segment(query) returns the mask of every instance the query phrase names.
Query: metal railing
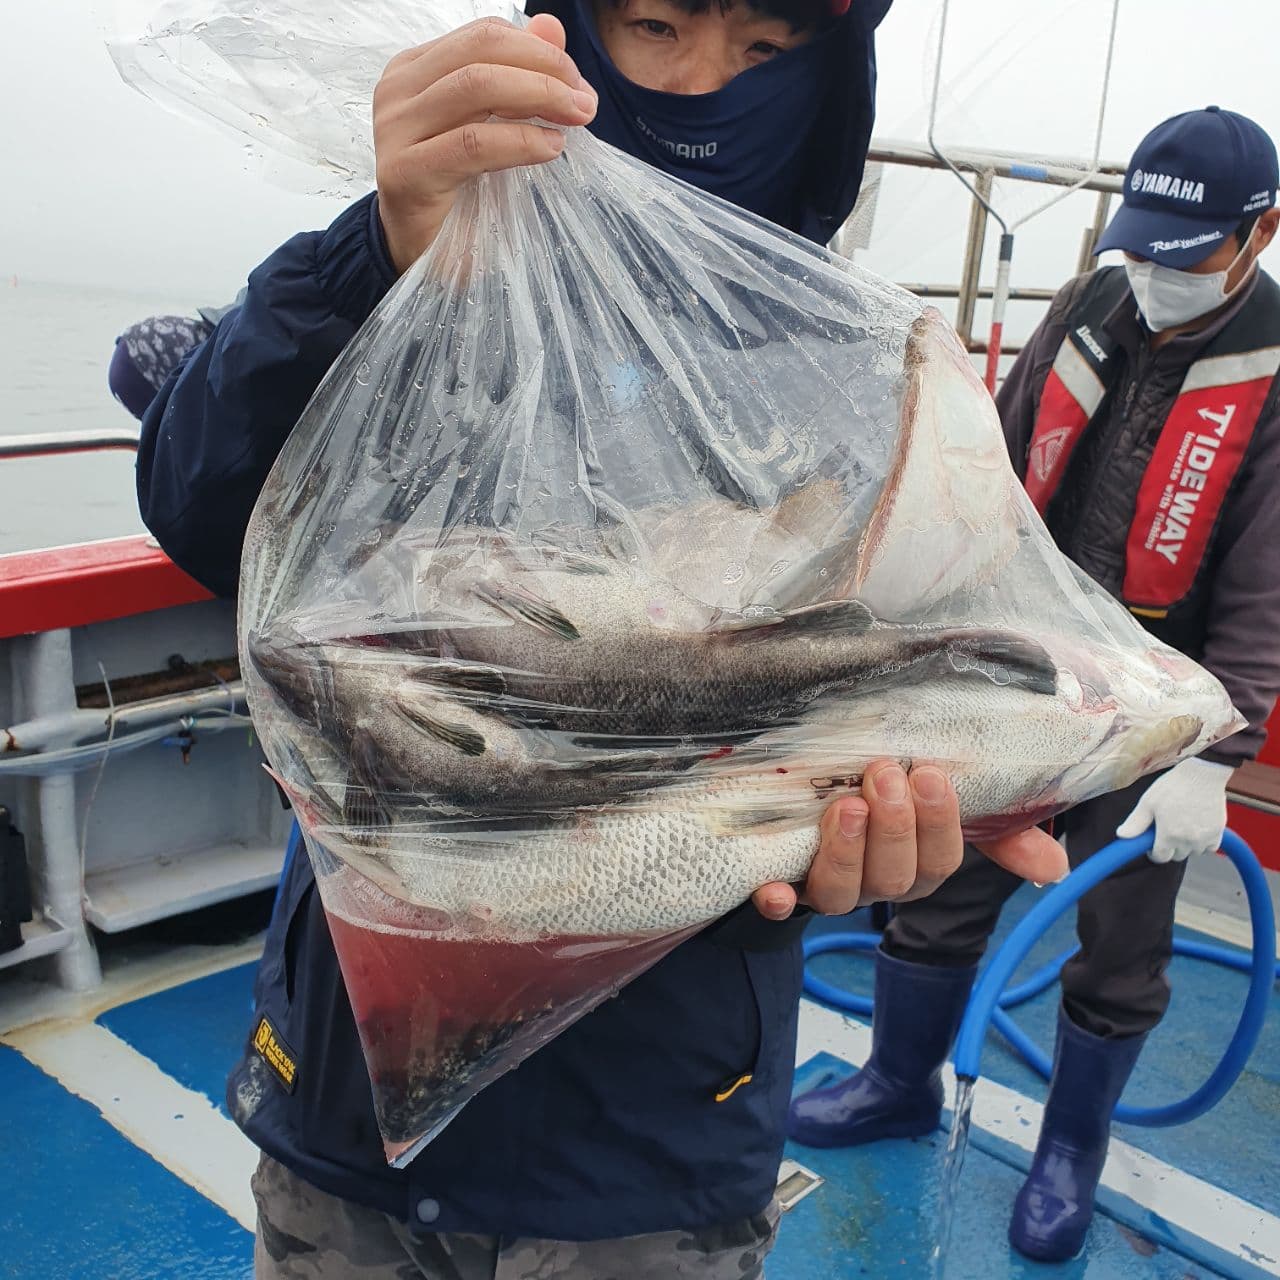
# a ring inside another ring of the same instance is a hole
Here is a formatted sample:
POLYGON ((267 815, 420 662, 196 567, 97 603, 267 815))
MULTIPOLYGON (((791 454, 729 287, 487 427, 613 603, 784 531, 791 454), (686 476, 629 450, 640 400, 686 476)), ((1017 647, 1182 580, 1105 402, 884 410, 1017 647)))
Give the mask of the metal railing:
POLYGON ((0 437, 0 460, 50 456, 72 453, 114 450, 137 450, 139 446, 139 432, 125 428, 108 428, 44 433, 33 433, 0 437))
MULTIPOLYGON (((961 280, 957 283, 904 283, 903 287, 923 297, 958 298, 956 329, 969 352, 985 353, 988 344, 974 338, 973 330, 977 300, 992 297, 993 289, 979 285, 989 217, 981 201, 990 199, 995 178, 1067 187, 1077 186, 1097 193, 1093 219, 1083 230, 1076 266, 1076 275, 1093 269, 1092 251, 1109 218, 1112 197, 1122 191, 1126 165, 1108 162, 1100 165, 1097 173, 1080 183, 1087 166, 1067 158, 1048 159, 1017 153, 963 148, 949 149, 948 158, 958 169, 975 174, 976 195, 969 196, 970 212, 961 280)), ((948 166, 923 144, 885 138, 874 138, 867 159, 889 166, 948 171, 948 166)), ((1010 300, 1048 302, 1057 289, 1011 289, 1010 300)), ((1001 345, 1002 353, 1017 354, 1020 344, 1001 345)))
MULTIPOLYGON (((1025 154, 959 147, 948 152, 948 158, 956 168, 974 174, 977 195, 969 197, 970 211, 961 276, 958 283, 914 282, 901 285, 921 297, 958 300, 955 328, 970 353, 986 353, 987 343, 973 336, 976 302, 993 297, 993 288, 979 284, 989 216, 978 197, 989 200, 996 178, 1066 187, 1077 186, 1097 193, 1093 219, 1083 230, 1075 272, 1080 275, 1093 268, 1092 250, 1108 221, 1112 197, 1123 190, 1124 164, 1102 163, 1097 172, 1081 185, 1080 179, 1087 166, 1069 158, 1046 159, 1025 154)), ((119 450, 136 451, 140 443, 137 430, 124 427, 0 436, 0 460, 43 457, 74 453, 119 450)), ((924 144, 888 138, 873 138, 867 160, 885 165, 947 172, 949 167, 924 144)), ((1058 291, 1054 288, 1016 288, 1009 291, 1009 300, 1048 303, 1058 291)), ((1021 344, 1001 344, 1001 354, 1018 354, 1021 344)))

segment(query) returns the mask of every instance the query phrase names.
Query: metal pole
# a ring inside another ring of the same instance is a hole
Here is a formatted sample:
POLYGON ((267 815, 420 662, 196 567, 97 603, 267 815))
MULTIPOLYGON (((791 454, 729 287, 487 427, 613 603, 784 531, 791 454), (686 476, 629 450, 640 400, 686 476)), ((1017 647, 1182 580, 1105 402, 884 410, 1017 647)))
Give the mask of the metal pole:
POLYGON ((959 289, 956 329, 966 348, 972 340, 973 329, 988 219, 986 204, 991 194, 993 179, 989 170, 978 175, 977 184, 978 197, 972 200, 963 269, 959 289))
POLYGON ((990 200, 980 193, 979 189, 966 178, 948 156, 941 151, 934 138, 940 93, 942 64, 949 11, 949 0, 943 0, 941 14, 934 82, 927 133, 927 139, 930 150, 937 160, 948 169, 999 224, 1003 233, 1007 233, 1009 228, 990 200))
POLYGON ((1013 230, 1038 216, 1076 191, 1089 185, 1091 180, 1097 173, 1100 162, 1101 141, 1105 122, 1114 57, 1120 0, 1113 0, 1108 46, 1103 78, 1102 90, 1097 118, 1094 149, 1088 172, 1047 201, 1014 221, 1008 229, 1013 230))
POLYGON ((1001 239, 998 272, 993 298, 991 330, 988 349, 985 381, 989 391, 995 395, 1005 312, 1008 299, 1010 270, 1014 241, 1013 234, 1006 232, 1001 239))
MULTIPOLYGON (((102 979, 97 956, 83 919, 81 850, 76 821, 75 776, 64 774, 39 778, 37 789, 45 912, 72 935, 69 944, 57 953, 56 964, 60 985, 75 992, 96 987, 102 979)), ((27 674, 28 711, 39 717, 74 710, 75 702, 70 633, 63 629, 34 635, 28 652, 29 670, 27 674)))
POLYGON ((1082 275, 1096 269, 1097 263, 1092 252, 1108 222, 1111 196, 1109 192, 1103 191, 1098 193, 1093 221, 1084 231, 1080 256, 1077 266, 1077 274, 1082 275))
POLYGON ((246 707, 243 681, 237 680, 216 688, 190 691, 119 706, 114 710, 73 708, 0 729, 0 754, 19 751, 39 753, 102 737, 112 730, 121 735, 160 723, 217 712, 239 713, 246 707))
MULTIPOLYGON (((997 222, 1002 232, 999 267, 993 300, 992 328, 988 351, 986 384, 994 395, 1005 311, 1008 299, 1010 268, 1014 241, 1011 233, 1014 229, 1075 191, 1089 185, 1097 174, 1114 54, 1120 0, 1112 0, 1112 13, 1106 62, 1096 128, 1094 151, 1089 170, 1043 205, 1011 223, 1006 222, 992 204, 961 172, 954 162, 938 148, 935 138, 947 24, 949 16, 949 0, 943 0, 940 17, 938 45, 927 135, 929 148, 997 222)), ((1020 165, 1011 167, 1011 176, 1044 180, 1048 168, 1036 165, 1034 174, 1020 165)))
MULTIPOLYGON (((1016 152, 996 151, 958 146, 948 150, 947 157, 956 167, 977 174, 989 171, 995 176, 1056 186, 1077 186, 1080 182, 1082 163, 1068 159, 1048 160, 1016 152)), ((926 146, 907 140, 877 136, 872 139, 868 152, 868 159, 887 164, 949 171, 950 165, 926 146)), ((1127 167, 1114 161, 1099 162, 1096 172, 1083 183, 1087 189, 1120 192, 1123 188, 1123 177, 1127 167)))
POLYGON ((30 458, 70 453, 99 451, 117 449, 136 451, 139 446, 139 432, 126 429, 99 429, 67 432, 33 433, 0 437, 0 459, 30 458))
MULTIPOLYGON (((922 282, 897 282, 901 288, 922 298, 958 299, 961 295, 961 286, 953 284, 934 284, 922 282)), ((1060 290, 1051 288, 1010 287, 1009 292, 1009 301, 1051 302, 1057 295, 1060 290)), ((974 291, 978 300, 990 300, 994 295, 994 286, 980 286, 974 291)))

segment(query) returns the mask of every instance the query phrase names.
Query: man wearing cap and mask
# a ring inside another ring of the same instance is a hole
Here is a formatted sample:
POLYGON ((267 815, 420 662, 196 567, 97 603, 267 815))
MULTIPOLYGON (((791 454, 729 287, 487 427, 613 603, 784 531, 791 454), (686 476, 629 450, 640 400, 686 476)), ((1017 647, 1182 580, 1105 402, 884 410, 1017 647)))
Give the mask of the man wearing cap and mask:
MULTIPOLYGON (((259 970, 253 1036, 228 1085, 229 1112, 264 1153, 257 1175, 257 1276, 480 1280, 758 1278, 777 1226, 774 1193, 792 1077, 802 964, 795 889, 778 883, 683 945, 478 1096, 403 1170, 386 1167, 360 1045, 309 860, 298 857, 284 876, 259 970)), ((219 594, 234 594, 246 522, 274 459, 327 368, 397 279, 433 241, 461 185, 474 174, 554 160, 564 135, 529 121, 589 127, 603 140, 822 244, 852 209, 870 136, 874 85, 873 30, 889 6, 882 0, 597 0, 536 0, 527 29, 482 21, 392 59, 373 99, 378 191, 341 214, 328 231, 294 237, 251 274, 247 293, 171 377, 144 418, 138 468, 139 507, 162 546, 179 565, 219 594)), ((847 912, 861 901, 928 892, 959 865, 963 845, 954 790, 937 768, 868 767, 863 797, 839 800, 823 819, 823 843, 802 892, 817 911, 847 912)), ((987 851, 1029 878, 1055 878, 1066 866, 1060 848, 1036 830, 993 845, 987 851)))
MULTIPOLYGON (((1250 726, 1206 753, 1122 791, 1088 802, 1058 819, 1073 866, 1114 839, 1156 828, 1151 858, 1128 866, 1082 899, 1077 913, 1081 952, 1066 965, 1053 1078, 1032 1170, 1016 1200, 1009 1238, 1022 1253, 1041 1260, 1069 1259, 1082 1248, 1108 1143, 1110 1116, 1148 1033, 1167 1008, 1174 907, 1188 856, 1216 852, 1226 823, 1226 786, 1234 767, 1257 754, 1280 684, 1280 289, 1257 263, 1280 223, 1276 148, 1258 124, 1212 106, 1167 120, 1141 141, 1126 175, 1123 203, 1095 251, 1122 250, 1125 263, 1075 279, 1061 290, 996 397, 1012 460, 1060 548, 1162 640, 1203 663, 1221 680, 1250 726)), ((789 1118, 790 1135, 811 1145, 842 1146, 929 1132, 939 1122, 940 1075, 981 955, 1017 880, 968 849, 962 869, 930 897, 897 908, 878 955, 873 1055, 854 1079, 796 1100, 789 1118)))

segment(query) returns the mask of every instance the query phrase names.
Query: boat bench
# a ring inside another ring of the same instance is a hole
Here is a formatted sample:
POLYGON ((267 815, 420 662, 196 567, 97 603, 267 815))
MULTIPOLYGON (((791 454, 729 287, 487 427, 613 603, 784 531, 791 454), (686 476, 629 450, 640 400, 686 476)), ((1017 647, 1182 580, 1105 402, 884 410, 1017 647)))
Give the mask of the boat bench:
POLYGON ((1250 808, 1273 814, 1280 814, 1280 767, 1256 761, 1250 761, 1238 766, 1228 784, 1228 800, 1250 808))

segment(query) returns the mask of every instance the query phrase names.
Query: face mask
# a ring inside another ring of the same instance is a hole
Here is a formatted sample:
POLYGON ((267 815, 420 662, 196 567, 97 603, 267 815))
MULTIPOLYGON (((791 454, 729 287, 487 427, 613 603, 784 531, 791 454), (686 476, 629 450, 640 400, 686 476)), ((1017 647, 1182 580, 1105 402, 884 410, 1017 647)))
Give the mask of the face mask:
POLYGON ((585 3, 571 7, 567 27, 567 52, 599 95, 597 115, 589 127, 594 135, 669 174, 783 226, 791 226, 799 202, 796 196, 810 158, 807 141, 815 128, 825 93, 826 41, 824 34, 739 74, 719 90, 696 96, 653 91, 629 81, 617 70, 604 47, 585 3))
POLYGON ((1227 278, 1250 246, 1251 237, 1227 269, 1209 274, 1197 274, 1161 266, 1151 261, 1135 262, 1126 257, 1124 264, 1130 286, 1146 324, 1154 333, 1183 325, 1218 309, 1243 286, 1251 273, 1246 273, 1234 290, 1227 291, 1227 278))

